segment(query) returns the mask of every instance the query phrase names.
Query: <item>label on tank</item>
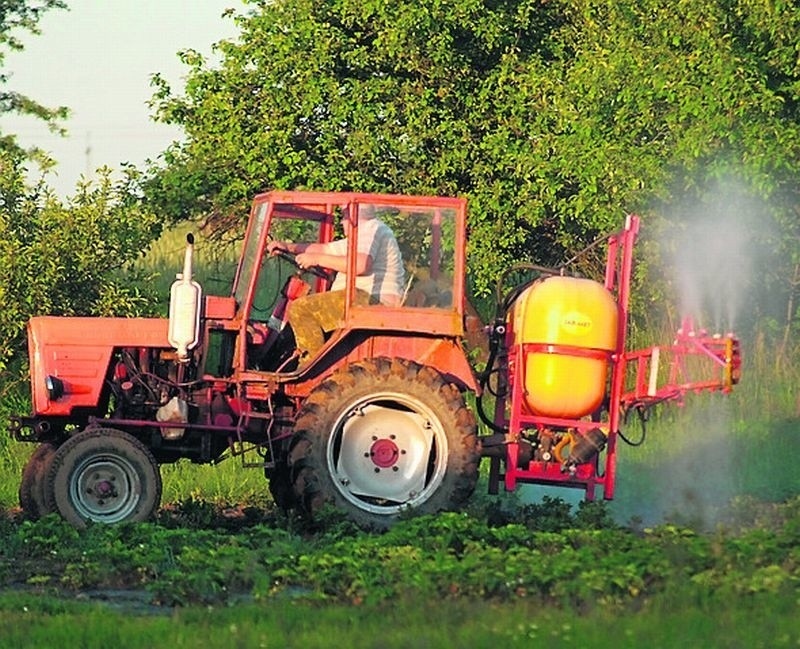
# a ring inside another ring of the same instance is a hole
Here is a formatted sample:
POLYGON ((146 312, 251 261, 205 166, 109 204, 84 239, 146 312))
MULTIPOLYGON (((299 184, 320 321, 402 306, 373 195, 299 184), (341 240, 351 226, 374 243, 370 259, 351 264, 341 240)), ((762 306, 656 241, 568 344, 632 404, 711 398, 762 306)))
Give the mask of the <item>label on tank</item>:
POLYGON ((591 332, 593 327, 593 323, 590 317, 583 313, 576 311, 570 311, 563 316, 561 323, 561 327, 564 332, 573 336, 584 336, 591 332))

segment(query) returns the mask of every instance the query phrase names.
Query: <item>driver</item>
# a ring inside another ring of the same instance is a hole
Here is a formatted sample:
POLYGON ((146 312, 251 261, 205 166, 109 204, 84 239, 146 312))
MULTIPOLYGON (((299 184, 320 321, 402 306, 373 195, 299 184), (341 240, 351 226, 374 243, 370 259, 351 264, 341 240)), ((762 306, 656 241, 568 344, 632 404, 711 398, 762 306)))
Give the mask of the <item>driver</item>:
MULTIPOLYGON (((338 327, 344 312, 348 238, 354 228, 349 210, 344 210, 342 219, 345 233, 345 238, 327 243, 295 243, 284 241, 272 241, 267 245, 270 255, 281 249, 296 255, 296 263, 302 268, 317 266, 338 272, 329 292, 310 294, 289 303, 287 315, 288 321, 293 330, 301 362, 315 355, 325 342, 324 334, 338 327)), ((404 272, 401 254, 395 237, 389 226, 376 217, 374 205, 359 205, 357 253, 355 263, 357 304, 380 304, 395 306, 401 304, 404 284, 404 272)))

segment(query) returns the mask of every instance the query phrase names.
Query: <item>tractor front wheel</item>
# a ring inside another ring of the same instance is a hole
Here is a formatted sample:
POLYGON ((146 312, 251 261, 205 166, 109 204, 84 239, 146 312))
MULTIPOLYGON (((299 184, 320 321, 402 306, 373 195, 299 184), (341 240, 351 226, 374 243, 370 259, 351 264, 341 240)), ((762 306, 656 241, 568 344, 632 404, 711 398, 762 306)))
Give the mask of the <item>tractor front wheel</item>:
POLYGON ((24 514, 31 519, 36 520, 52 512, 45 503, 44 488, 45 479, 56 451, 56 446, 49 443, 42 443, 35 449, 24 468, 19 489, 19 501, 24 514))
POLYGON ((157 463, 146 446, 129 434, 114 429, 89 429, 72 436, 54 454, 45 482, 45 501, 47 506, 77 527, 83 527, 89 521, 100 523, 139 522, 149 519, 154 513, 160 502, 162 483, 157 463))
POLYGON ((478 477, 479 453, 475 420, 458 389, 447 383, 436 370, 409 361, 374 359, 353 364, 331 376, 311 393, 298 414, 295 439, 289 460, 297 506, 311 516, 327 503, 336 506, 363 528, 387 529, 405 509, 424 514, 456 508, 471 495, 478 477))

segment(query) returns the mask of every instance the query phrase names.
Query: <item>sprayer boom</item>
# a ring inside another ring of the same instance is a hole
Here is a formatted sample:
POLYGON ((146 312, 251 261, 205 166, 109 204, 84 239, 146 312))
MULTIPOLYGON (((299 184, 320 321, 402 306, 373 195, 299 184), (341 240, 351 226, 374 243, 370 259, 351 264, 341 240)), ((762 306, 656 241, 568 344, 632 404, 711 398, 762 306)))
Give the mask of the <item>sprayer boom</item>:
POLYGON ((486 377, 497 376, 496 387, 482 381, 487 390, 498 397, 491 426, 495 433, 483 440, 484 455, 492 458, 489 483, 492 494, 498 492, 501 479, 507 491, 513 491, 519 482, 583 488, 588 499, 594 498, 596 487, 602 487, 604 499, 614 498, 617 438, 630 443, 620 429, 633 409, 644 423, 650 407, 668 401, 681 403, 686 393, 707 391, 730 392, 741 376, 740 341, 732 334, 709 334, 685 319, 672 344, 626 352, 634 244, 639 230, 639 218, 629 214, 622 230, 608 237, 605 283, 559 273, 544 274, 504 299, 504 339, 498 339, 486 377))
POLYGON ((683 321, 672 346, 656 346, 626 353, 625 361, 629 379, 626 387, 630 388, 621 395, 620 402, 624 409, 648 407, 664 401, 682 401, 685 394, 690 392, 717 391, 728 393, 739 380, 741 369, 741 356, 739 340, 732 334, 708 334, 704 329, 696 330, 690 318, 683 321))

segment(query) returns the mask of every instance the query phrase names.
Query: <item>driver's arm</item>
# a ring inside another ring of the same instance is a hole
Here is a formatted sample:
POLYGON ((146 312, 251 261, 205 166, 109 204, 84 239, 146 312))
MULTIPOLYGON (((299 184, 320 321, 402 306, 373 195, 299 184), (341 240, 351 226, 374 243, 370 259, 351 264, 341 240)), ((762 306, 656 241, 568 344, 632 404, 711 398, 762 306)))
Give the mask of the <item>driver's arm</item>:
MULTIPOLYGON (((347 272, 347 256, 343 255, 331 254, 323 251, 324 245, 320 244, 309 244, 305 251, 297 255, 296 260, 301 267, 307 268, 313 266, 317 266, 333 270, 337 272, 347 272)), ((372 257, 368 254, 358 253, 356 257, 356 275, 362 275, 368 273, 372 265, 372 257)))
POLYGON ((267 247, 268 254, 273 254, 277 251, 285 251, 292 254, 300 254, 306 251, 311 246, 317 244, 300 242, 301 243, 295 243, 287 241, 273 240, 268 242, 267 247))

